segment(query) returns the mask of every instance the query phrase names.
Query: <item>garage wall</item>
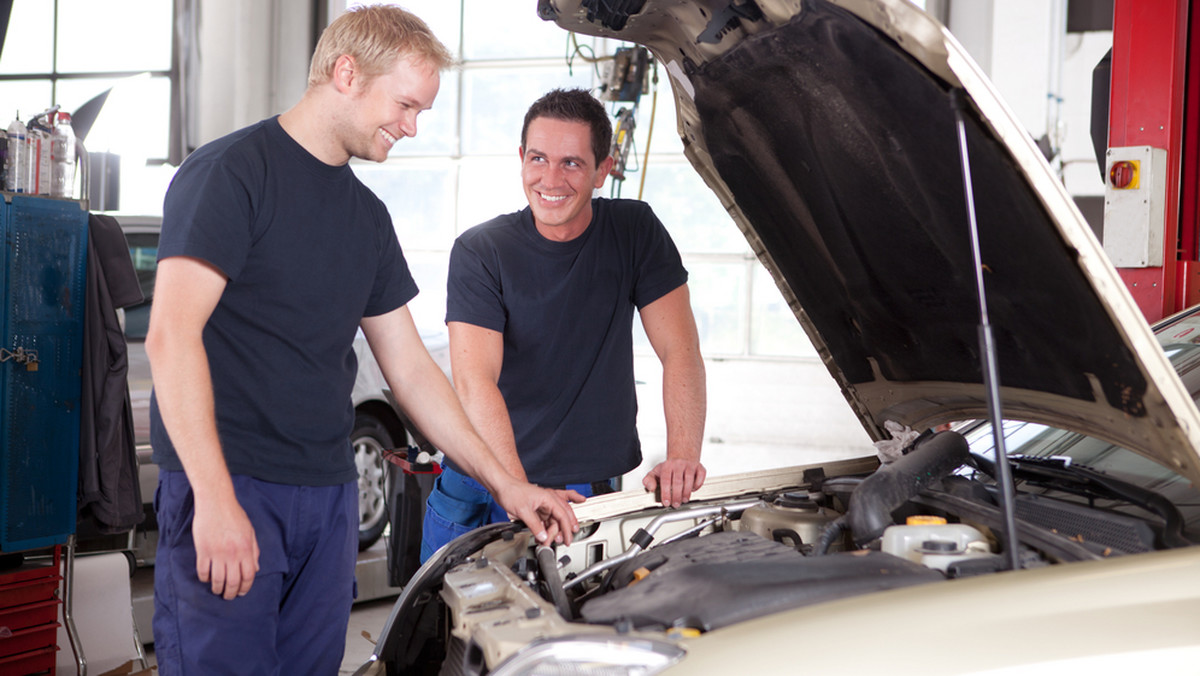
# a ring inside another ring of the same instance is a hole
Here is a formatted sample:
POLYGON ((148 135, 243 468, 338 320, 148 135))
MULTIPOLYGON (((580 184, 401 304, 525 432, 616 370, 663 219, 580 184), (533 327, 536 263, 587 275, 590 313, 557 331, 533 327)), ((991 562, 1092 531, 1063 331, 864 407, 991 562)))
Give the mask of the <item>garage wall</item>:
POLYGON ((1102 197, 1104 186, 1090 138, 1092 70, 1112 45, 1112 30, 1067 31, 1068 0, 943 0, 948 27, 987 74, 1033 138, 1044 138, 1057 153, 1050 163, 1058 171, 1069 193, 1077 198, 1102 197))
POLYGON ((197 95, 192 100, 193 132, 188 144, 194 147, 287 109, 299 100, 305 89, 308 65, 314 45, 312 39, 314 19, 313 0, 195 0, 197 12, 197 62, 193 64, 197 95))

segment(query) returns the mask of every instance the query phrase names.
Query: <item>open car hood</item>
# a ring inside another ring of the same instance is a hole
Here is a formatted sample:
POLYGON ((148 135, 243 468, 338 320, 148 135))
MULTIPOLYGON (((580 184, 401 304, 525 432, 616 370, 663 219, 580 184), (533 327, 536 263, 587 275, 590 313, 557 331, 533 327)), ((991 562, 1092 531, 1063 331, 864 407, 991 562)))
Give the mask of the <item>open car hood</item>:
POLYGON ((918 429, 960 419, 988 417, 979 336, 980 308, 951 91, 960 88, 967 96, 966 128, 988 308, 996 345, 1004 417, 1043 423, 1099 437, 1146 455, 1199 483, 1200 415, 1093 234, 1030 138, 962 47, 938 22, 904 0, 539 0, 538 14, 568 30, 646 45, 670 75, 686 155, 729 212, 777 284, 871 437, 884 439, 887 419, 918 429))

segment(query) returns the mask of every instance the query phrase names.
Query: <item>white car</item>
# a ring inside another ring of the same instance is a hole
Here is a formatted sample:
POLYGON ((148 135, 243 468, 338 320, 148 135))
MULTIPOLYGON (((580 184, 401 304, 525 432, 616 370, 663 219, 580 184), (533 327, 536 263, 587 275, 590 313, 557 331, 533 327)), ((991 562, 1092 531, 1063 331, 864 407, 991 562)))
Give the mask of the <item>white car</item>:
POLYGON ((640 491, 595 497, 576 509, 584 527, 569 547, 537 547, 522 524, 495 524, 469 533, 441 548, 405 587, 362 674, 684 674, 783 673, 954 674, 1200 673, 1200 411, 1200 314, 1188 312, 1151 330, 1051 168, 964 50, 940 24, 906 0, 539 0, 538 14, 568 30, 646 45, 670 77, 686 153, 772 275, 887 464, 873 457, 710 479, 688 505, 665 510, 640 491), (995 435, 989 422, 999 411, 1006 422, 995 435))

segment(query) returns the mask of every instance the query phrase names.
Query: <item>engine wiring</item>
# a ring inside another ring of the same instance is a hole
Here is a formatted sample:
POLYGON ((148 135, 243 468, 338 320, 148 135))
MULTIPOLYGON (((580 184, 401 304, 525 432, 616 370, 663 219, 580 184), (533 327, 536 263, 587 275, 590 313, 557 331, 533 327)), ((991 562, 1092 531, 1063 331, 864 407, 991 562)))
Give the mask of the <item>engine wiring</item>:
POLYGON ((573 60, 578 57, 584 62, 592 65, 596 76, 599 80, 603 77, 599 67, 599 63, 613 60, 613 56, 605 56, 597 57, 593 48, 589 45, 580 45, 577 39, 577 34, 574 31, 568 32, 567 43, 568 48, 566 58, 566 64, 568 68, 568 74, 573 77, 573 60), (583 53, 586 48, 588 54, 583 53))

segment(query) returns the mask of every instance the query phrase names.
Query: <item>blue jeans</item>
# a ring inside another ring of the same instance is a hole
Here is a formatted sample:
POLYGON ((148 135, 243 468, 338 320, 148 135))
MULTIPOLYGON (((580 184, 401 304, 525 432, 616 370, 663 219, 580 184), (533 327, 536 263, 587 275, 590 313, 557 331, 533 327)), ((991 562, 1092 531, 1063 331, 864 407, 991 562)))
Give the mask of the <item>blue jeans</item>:
MULTIPOLYGON (((444 467, 427 500, 424 519, 420 558, 422 564, 441 547, 457 537, 483 525, 509 521, 507 513, 494 500, 484 487, 474 479, 449 467, 444 467)), ((565 488, 575 490, 587 497, 608 491, 595 484, 569 484, 565 488)), ((607 483, 610 491, 615 481, 611 479, 597 484, 607 483)))
POLYGON ((159 527, 159 540, 154 572, 155 609, 153 623, 156 656, 162 676, 182 674, 336 674, 340 668, 351 606, 355 593, 354 568, 357 550, 357 482, 317 487, 274 484, 238 474, 232 477, 237 498, 251 521, 260 551, 258 571, 248 595, 227 601, 211 592, 211 585, 199 581, 196 569, 196 553, 191 530, 194 514, 192 489, 183 471, 161 471, 155 504, 159 527))

